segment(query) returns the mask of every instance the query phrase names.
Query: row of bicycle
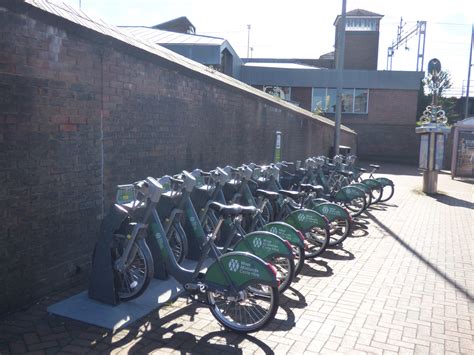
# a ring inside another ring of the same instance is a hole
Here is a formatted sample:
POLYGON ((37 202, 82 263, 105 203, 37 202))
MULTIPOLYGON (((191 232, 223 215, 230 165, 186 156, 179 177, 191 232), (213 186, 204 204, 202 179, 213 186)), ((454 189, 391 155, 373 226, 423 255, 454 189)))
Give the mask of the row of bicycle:
POLYGON ((379 167, 374 165, 368 180, 361 177, 366 171, 355 166, 355 157, 336 157, 331 161, 324 157, 309 158, 302 164, 285 162, 260 166, 254 163, 234 168, 229 166, 206 172, 199 169, 157 179, 151 177, 133 184, 118 185, 117 202, 108 214, 118 216, 110 247, 115 291, 121 302, 135 299, 145 291, 155 273, 164 270, 182 285, 190 298, 208 306, 217 320, 227 328, 239 332, 251 332, 261 329, 274 317, 278 307, 279 295, 288 288, 302 269, 306 260, 321 255, 327 247, 341 244, 351 233, 353 220, 372 204, 387 200, 393 196, 394 188, 390 180, 382 178, 373 179, 372 173, 379 167), (193 267, 183 265, 185 258, 196 261, 193 267))

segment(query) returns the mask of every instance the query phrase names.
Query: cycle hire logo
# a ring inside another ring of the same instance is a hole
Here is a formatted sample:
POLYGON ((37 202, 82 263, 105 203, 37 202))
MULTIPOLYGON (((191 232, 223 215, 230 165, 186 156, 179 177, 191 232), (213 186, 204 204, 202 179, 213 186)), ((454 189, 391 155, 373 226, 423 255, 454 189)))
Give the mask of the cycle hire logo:
POLYGON ((299 220, 297 221, 303 222, 305 220, 306 216, 302 213, 300 213, 297 218, 299 220))
POLYGON ((263 243, 261 238, 255 238, 253 241, 253 243, 254 247, 259 248, 261 247, 263 243))
POLYGON ((326 206, 322 208, 322 212, 325 214, 329 213, 329 207, 326 206))
POLYGON ((228 264, 230 271, 235 272, 239 270, 240 265, 238 261, 234 259, 231 259, 228 264))

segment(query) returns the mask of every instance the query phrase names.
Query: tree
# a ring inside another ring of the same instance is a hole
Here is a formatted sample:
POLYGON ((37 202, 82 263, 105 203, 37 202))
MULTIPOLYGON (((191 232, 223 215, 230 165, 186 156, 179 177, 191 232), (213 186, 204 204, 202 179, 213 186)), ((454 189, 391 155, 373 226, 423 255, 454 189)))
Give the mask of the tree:
POLYGON ((452 87, 451 75, 449 71, 445 71, 441 70, 440 72, 435 75, 427 74, 423 81, 425 92, 428 96, 433 95, 431 94, 436 93, 438 97, 443 97, 446 90, 452 87))

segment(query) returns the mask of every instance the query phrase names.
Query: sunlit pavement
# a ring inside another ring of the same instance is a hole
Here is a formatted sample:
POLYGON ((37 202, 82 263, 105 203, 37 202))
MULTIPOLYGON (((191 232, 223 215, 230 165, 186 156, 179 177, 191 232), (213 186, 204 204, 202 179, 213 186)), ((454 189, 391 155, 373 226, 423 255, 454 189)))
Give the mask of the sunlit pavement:
POLYGON ((327 251, 323 257, 307 264, 298 280, 282 299, 277 318, 268 328, 246 337, 223 331, 207 309, 180 299, 173 304, 153 313, 133 325, 114 334, 104 329, 47 314, 46 306, 82 290, 78 288, 46 298, 29 308, 4 317, 0 322, 0 354, 21 353, 49 354, 60 353, 227 353, 383 353, 456 353, 474 354, 474 266, 474 231, 473 186, 470 182, 453 181, 448 174, 440 174, 438 183, 439 195, 429 197, 420 192, 422 180, 416 168, 412 167, 384 164, 379 175, 394 179, 396 186, 395 196, 387 203, 371 209, 363 219, 358 220, 353 237, 345 241, 342 248, 327 251))

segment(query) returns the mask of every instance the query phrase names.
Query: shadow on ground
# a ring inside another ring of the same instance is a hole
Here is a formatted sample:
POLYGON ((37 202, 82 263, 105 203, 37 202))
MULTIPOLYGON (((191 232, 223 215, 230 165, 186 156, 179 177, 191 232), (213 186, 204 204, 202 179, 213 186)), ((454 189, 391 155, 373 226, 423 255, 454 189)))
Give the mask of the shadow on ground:
MULTIPOLYGON (((465 200, 461 199, 451 196, 443 194, 437 194, 433 195, 426 195, 436 200, 441 203, 451 206, 461 207, 470 209, 474 209, 474 203, 469 200, 465 200)), ((470 199, 473 196, 469 196, 470 199)))
POLYGON ((373 215, 369 213, 367 213, 371 220, 379 227, 388 234, 406 249, 421 261, 439 276, 446 280, 447 282, 471 301, 474 301, 474 296, 466 289, 462 285, 458 284, 455 280, 446 274, 446 272, 440 269, 432 263, 421 254, 413 248, 395 233, 389 228, 385 225, 373 215))

